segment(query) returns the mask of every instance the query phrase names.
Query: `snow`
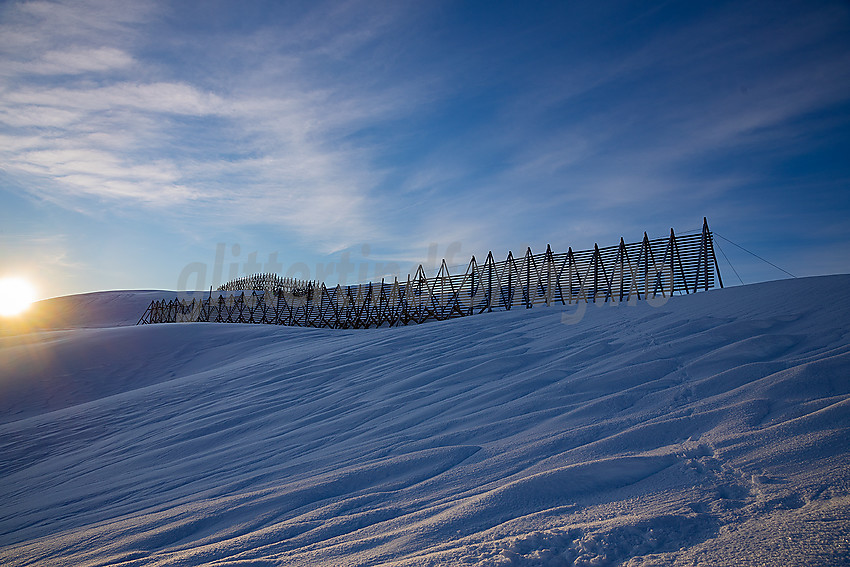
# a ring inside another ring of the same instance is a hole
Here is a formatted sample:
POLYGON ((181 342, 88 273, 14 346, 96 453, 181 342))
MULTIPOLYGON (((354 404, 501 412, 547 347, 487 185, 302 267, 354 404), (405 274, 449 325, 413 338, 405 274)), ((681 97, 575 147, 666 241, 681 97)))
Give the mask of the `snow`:
POLYGON ((0 332, 0 562, 4 565, 521 565, 850 565, 850 275, 770 282, 673 298, 664 305, 592 305, 578 318, 575 306, 535 307, 409 327, 351 331, 205 323, 133 326, 151 299, 168 298, 167 292, 109 292, 49 300, 39 305, 38 325, 0 332))

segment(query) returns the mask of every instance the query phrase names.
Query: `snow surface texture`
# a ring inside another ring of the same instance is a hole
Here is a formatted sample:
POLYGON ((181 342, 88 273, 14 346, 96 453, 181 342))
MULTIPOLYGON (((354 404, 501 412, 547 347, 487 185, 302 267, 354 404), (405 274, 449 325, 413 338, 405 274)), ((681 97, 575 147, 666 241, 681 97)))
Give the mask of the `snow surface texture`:
POLYGON ((576 307, 537 307, 402 328, 348 331, 202 323, 131 326, 150 300, 150 292, 112 292, 110 307, 90 314, 91 295, 50 300, 65 311, 61 329, 0 336, 0 562, 4 565, 652 565, 842 565, 850 559, 850 275, 773 282, 674 298, 662 306, 590 306, 578 324, 564 324, 576 307), (74 328, 72 313, 87 313, 74 328))

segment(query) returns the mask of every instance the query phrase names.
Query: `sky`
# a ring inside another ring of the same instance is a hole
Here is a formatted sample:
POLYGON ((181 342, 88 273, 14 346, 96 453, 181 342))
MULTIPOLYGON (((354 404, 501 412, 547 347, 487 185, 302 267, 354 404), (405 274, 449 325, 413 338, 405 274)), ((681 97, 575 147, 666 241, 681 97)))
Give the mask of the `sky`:
POLYGON ((583 249, 670 234, 699 230, 704 216, 718 236, 723 283, 738 284, 790 277, 749 251, 796 276, 850 272, 850 6, 846 1, 622 2, 228 2, 54 1, 0 2, 0 275, 29 277, 42 297, 110 289, 207 289, 233 277, 261 271, 343 285, 432 266, 440 259, 465 267, 471 255, 504 258, 508 252, 583 249))

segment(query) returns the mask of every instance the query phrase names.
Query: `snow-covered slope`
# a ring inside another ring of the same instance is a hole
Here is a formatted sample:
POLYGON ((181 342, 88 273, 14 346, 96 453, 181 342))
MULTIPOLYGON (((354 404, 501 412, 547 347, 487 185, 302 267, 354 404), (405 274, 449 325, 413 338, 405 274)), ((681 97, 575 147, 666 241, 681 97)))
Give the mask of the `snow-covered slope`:
MULTIPOLYGON (((171 300, 178 296, 178 292, 168 291, 106 291, 54 298, 36 302, 20 321, 0 319, 0 336, 38 331, 77 328, 90 328, 135 325, 151 301, 164 299, 171 300)), ((207 295, 203 292, 179 292, 181 298, 201 297, 207 295)))
MULTIPOLYGON (((151 298, 137 291, 115 296, 114 309, 86 319, 63 318, 65 328, 0 337, 0 563, 7 565, 832 565, 850 563, 850 318, 849 275, 766 283, 675 298, 662 306, 591 306, 576 325, 575 307, 538 307, 405 328, 344 331, 220 324, 128 326, 151 298)), ((52 300, 72 314, 87 296, 52 300)))

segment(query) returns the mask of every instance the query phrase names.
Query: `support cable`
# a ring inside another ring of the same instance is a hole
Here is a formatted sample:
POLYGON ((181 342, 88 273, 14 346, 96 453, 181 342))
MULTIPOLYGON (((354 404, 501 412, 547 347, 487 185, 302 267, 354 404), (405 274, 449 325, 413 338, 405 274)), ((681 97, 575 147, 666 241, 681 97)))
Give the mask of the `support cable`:
POLYGON ((714 232, 715 235, 723 239, 744 251, 785 273, 793 278, 798 278, 795 275, 765 259, 750 251, 744 248, 736 243, 721 235, 716 232, 714 232))
MULTIPOLYGON (((721 253, 726 260, 730 267, 738 278, 742 285, 745 285, 742 279, 728 258, 725 253, 717 242, 715 241, 717 248, 721 253)), ((715 235, 720 236, 716 234, 715 232, 715 235)))

